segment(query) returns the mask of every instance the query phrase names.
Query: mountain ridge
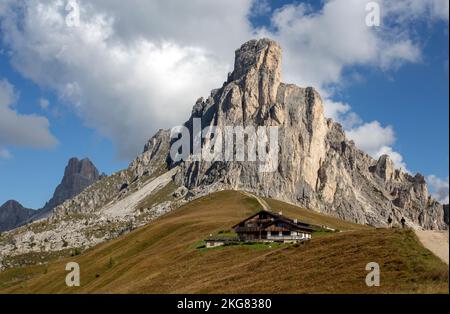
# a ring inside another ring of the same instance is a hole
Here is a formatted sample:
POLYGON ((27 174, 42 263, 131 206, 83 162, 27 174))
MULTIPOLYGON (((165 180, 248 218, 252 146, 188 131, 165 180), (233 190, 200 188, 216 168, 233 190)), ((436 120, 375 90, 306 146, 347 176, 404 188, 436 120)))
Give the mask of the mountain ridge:
POLYGON ((80 159, 72 156, 67 163, 62 180, 55 189, 52 198, 41 208, 36 210, 25 208, 17 201, 13 200, 7 201, 0 209, 0 231, 5 231, 13 229, 27 223, 47 217, 53 209, 64 202, 65 200, 70 199, 82 192, 84 189, 100 179, 105 175, 100 175, 94 164, 88 158, 80 159))
MULTIPOLYGON (((207 99, 200 98, 194 104, 190 118, 183 125, 194 135, 193 118, 200 118, 203 127, 214 126, 220 128, 226 126, 279 127, 278 157, 269 161, 277 164, 273 172, 259 172, 260 161, 218 161, 194 160, 191 150, 185 160, 176 161, 171 159, 171 147, 177 139, 171 137, 171 130, 161 129, 147 141, 142 152, 126 168, 99 180, 74 197, 55 207, 50 215, 24 228, 18 228, 0 238, 0 268, 21 265, 28 260, 28 255, 43 252, 62 252, 76 248, 86 249, 129 232, 152 221, 194 199, 222 190, 240 190, 293 204, 355 223, 388 228, 390 216, 394 225, 399 225, 403 217, 410 228, 449 229, 444 217, 444 207, 429 195, 425 178, 419 174, 413 176, 395 167, 390 157, 384 154, 377 160, 357 148, 353 142, 347 139, 340 124, 324 117, 323 103, 319 93, 312 87, 303 88, 281 82, 281 47, 269 38, 246 42, 236 52, 234 70, 220 88, 213 90, 207 99), (120 209, 116 204, 124 204, 120 209)), ((201 144, 211 144, 211 138, 203 138, 201 144)))

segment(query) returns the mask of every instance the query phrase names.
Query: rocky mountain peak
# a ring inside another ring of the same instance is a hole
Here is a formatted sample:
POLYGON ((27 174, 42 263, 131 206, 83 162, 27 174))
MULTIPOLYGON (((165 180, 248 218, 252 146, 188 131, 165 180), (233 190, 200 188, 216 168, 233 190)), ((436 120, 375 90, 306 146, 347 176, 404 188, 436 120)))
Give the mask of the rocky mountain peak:
POLYGON ((14 200, 9 200, 3 204, 0 208, 0 232, 11 229, 19 225, 23 221, 29 218, 35 211, 31 209, 25 208, 18 202, 14 200))
POLYGON ((275 104, 277 95, 277 91, 281 81, 281 48, 277 43, 269 39, 262 39, 258 40, 251 40, 242 45, 235 53, 235 63, 233 72, 230 74, 225 88, 230 90, 229 97, 229 106, 226 108, 232 110, 236 104, 235 99, 245 99, 241 102, 241 106, 244 121, 249 120, 261 119, 263 115, 267 114, 271 106, 275 104))
POLYGON ((275 41, 266 38, 258 40, 251 40, 243 44, 235 53, 235 60, 234 69, 231 75, 231 80, 237 80, 248 74, 255 72, 262 74, 266 73, 275 80, 280 81, 281 75, 281 59, 282 57, 281 48, 275 41))
POLYGON ((8 200, 0 207, 3 209, 20 209, 24 207, 18 202, 14 200, 8 200))
POLYGON ((203 126, 213 125, 219 128, 227 126, 239 127, 277 126, 279 130, 277 167, 273 172, 261 174, 258 170, 258 166, 255 162, 225 161, 212 162, 187 160, 181 163, 169 164, 170 167, 181 166, 176 181, 188 187, 193 193, 226 189, 237 189, 250 191, 263 196, 280 199, 358 223, 379 226, 385 226, 390 215, 397 223, 404 217, 409 224, 431 229, 446 229, 443 207, 429 196, 423 176, 414 177, 395 168, 394 163, 388 155, 383 155, 377 160, 357 148, 353 142, 348 140, 343 129, 338 123, 325 119, 322 98, 313 87, 301 87, 281 82, 281 47, 269 38, 247 41, 236 51, 234 69, 223 86, 212 91, 209 99, 198 98, 193 108, 191 117, 185 124, 193 135, 192 124, 193 118, 200 118, 203 126))
POLYGON ((68 162, 68 164, 65 169, 63 180, 71 180, 75 176, 79 175, 87 179, 92 180, 98 179, 99 175, 98 171, 92 162, 87 158, 80 160, 77 158, 71 158, 68 162))
POLYGON ((53 197, 48 201, 40 212, 43 214, 47 213, 55 207, 61 204, 66 200, 71 198, 77 195, 89 186, 101 178, 99 172, 93 163, 87 158, 80 160, 77 158, 71 158, 65 168, 64 175, 62 180, 55 190, 53 197))
POLYGON ((94 164, 87 158, 80 160, 76 158, 71 158, 68 162, 65 168, 64 175, 61 182, 55 190, 52 198, 40 210, 34 210, 25 208, 18 202, 14 200, 8 201, 0 207, 0 231, 9 230, 39 219, 47 217, 54 208, 68 199, 73 198, 95 182, 102 178, 94 164))

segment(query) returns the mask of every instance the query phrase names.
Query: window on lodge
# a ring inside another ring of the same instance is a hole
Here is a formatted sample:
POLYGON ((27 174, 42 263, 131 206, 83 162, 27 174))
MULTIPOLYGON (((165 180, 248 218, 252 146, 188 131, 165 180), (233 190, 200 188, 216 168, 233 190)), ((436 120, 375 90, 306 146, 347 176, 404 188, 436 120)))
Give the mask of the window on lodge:
POLYGON ((283 231, 282 234, 284 236, 289 236, 291 234, 290 231, 283 231))

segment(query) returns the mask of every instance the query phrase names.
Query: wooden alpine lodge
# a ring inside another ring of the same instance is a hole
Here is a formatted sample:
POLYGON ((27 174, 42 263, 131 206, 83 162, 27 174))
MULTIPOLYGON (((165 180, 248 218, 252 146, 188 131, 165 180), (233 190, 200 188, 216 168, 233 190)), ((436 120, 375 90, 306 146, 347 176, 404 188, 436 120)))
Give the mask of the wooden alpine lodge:
POLYGON ((310 240, 312 233, 315 229, 310 225, 306 223, 300 222, 296 219, 291 219, 279 213, 265 210, 261 210, 232 227, 237 236, 236 238, 229 238, 211 237, 205 240, 207 249, 208 248, 229 244, 244 242, 271 242, 292 243, 310 240))
POLYGON ((279 213, 278 214, 270 211, 263 210, 247 218, 234 226, 232 226, 238 237, 241 242, 254 241, 283 242, 296 242, 311 239, 311 235, 313 230, 309 224, 303 223, 295 219, 293 220, 279 213))

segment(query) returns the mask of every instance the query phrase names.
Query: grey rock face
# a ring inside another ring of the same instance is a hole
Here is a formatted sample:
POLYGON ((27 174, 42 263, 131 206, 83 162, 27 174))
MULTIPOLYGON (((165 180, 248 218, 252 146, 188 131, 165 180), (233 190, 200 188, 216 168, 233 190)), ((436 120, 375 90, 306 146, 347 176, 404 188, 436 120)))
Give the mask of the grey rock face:
POLYGON ((101 178, 100 174, 92 162, 88 158, 80 160, 76 158, 71 158, 68 163, 65 169, 63 178, 60 184, 56 188, 52 198, 50 199, 40 211, 40 215, 41 217, 65 201, 72 198, 101 178))
POLYGON ((149 139, 147 143, 145 144, 143 153, 136 158, 130 165, 129 168, 132 172, 134 176, 134 180, 143 176, 151 174, 155 172, 158 168, 165 167, 167 163, 167 157, 169 154, 170 146, 170 132, 167 130, 159 130, 153 137, 149 139))
POLYGON ((12 229, 16 227, 31 217, 35 212, 35 210, 24 208, 21 204, 14 200, 11 200, 4 203, 0 208, 0 232, 6 231, 12 229))
POLYGON ((341 125, 324 117, 322 99, 315 89, 281 83, 281 49, 277 43, 267 39, 249 41, 236 51, 235 68, 221 89, 213 90, 209 99, 199 99, 194 106, 191 118, 184 124, 193 132, 193 118, 201 118, 203 127, 213 125, 220 128, 226 126, 279 126, 279 151, 276 172, 260 173, 257 162, 218 161, 212 162, 188 160, 170 165, 179 165, 181 169, 177 177, 177 183, 195 191, 212 191, 226 188, 248 190, 260 195, 279 199, 297 204, 357 223, 386 227, 389 215, 396 224, 404 217, 410 226, 432 229, 444 229, 448 227, 444 220, 444 208, 429 195, 424 177, 419 174, 413 176, 395 168, 390 158, 386 155, 376 160, 360 150, 346 137, 341 125))

